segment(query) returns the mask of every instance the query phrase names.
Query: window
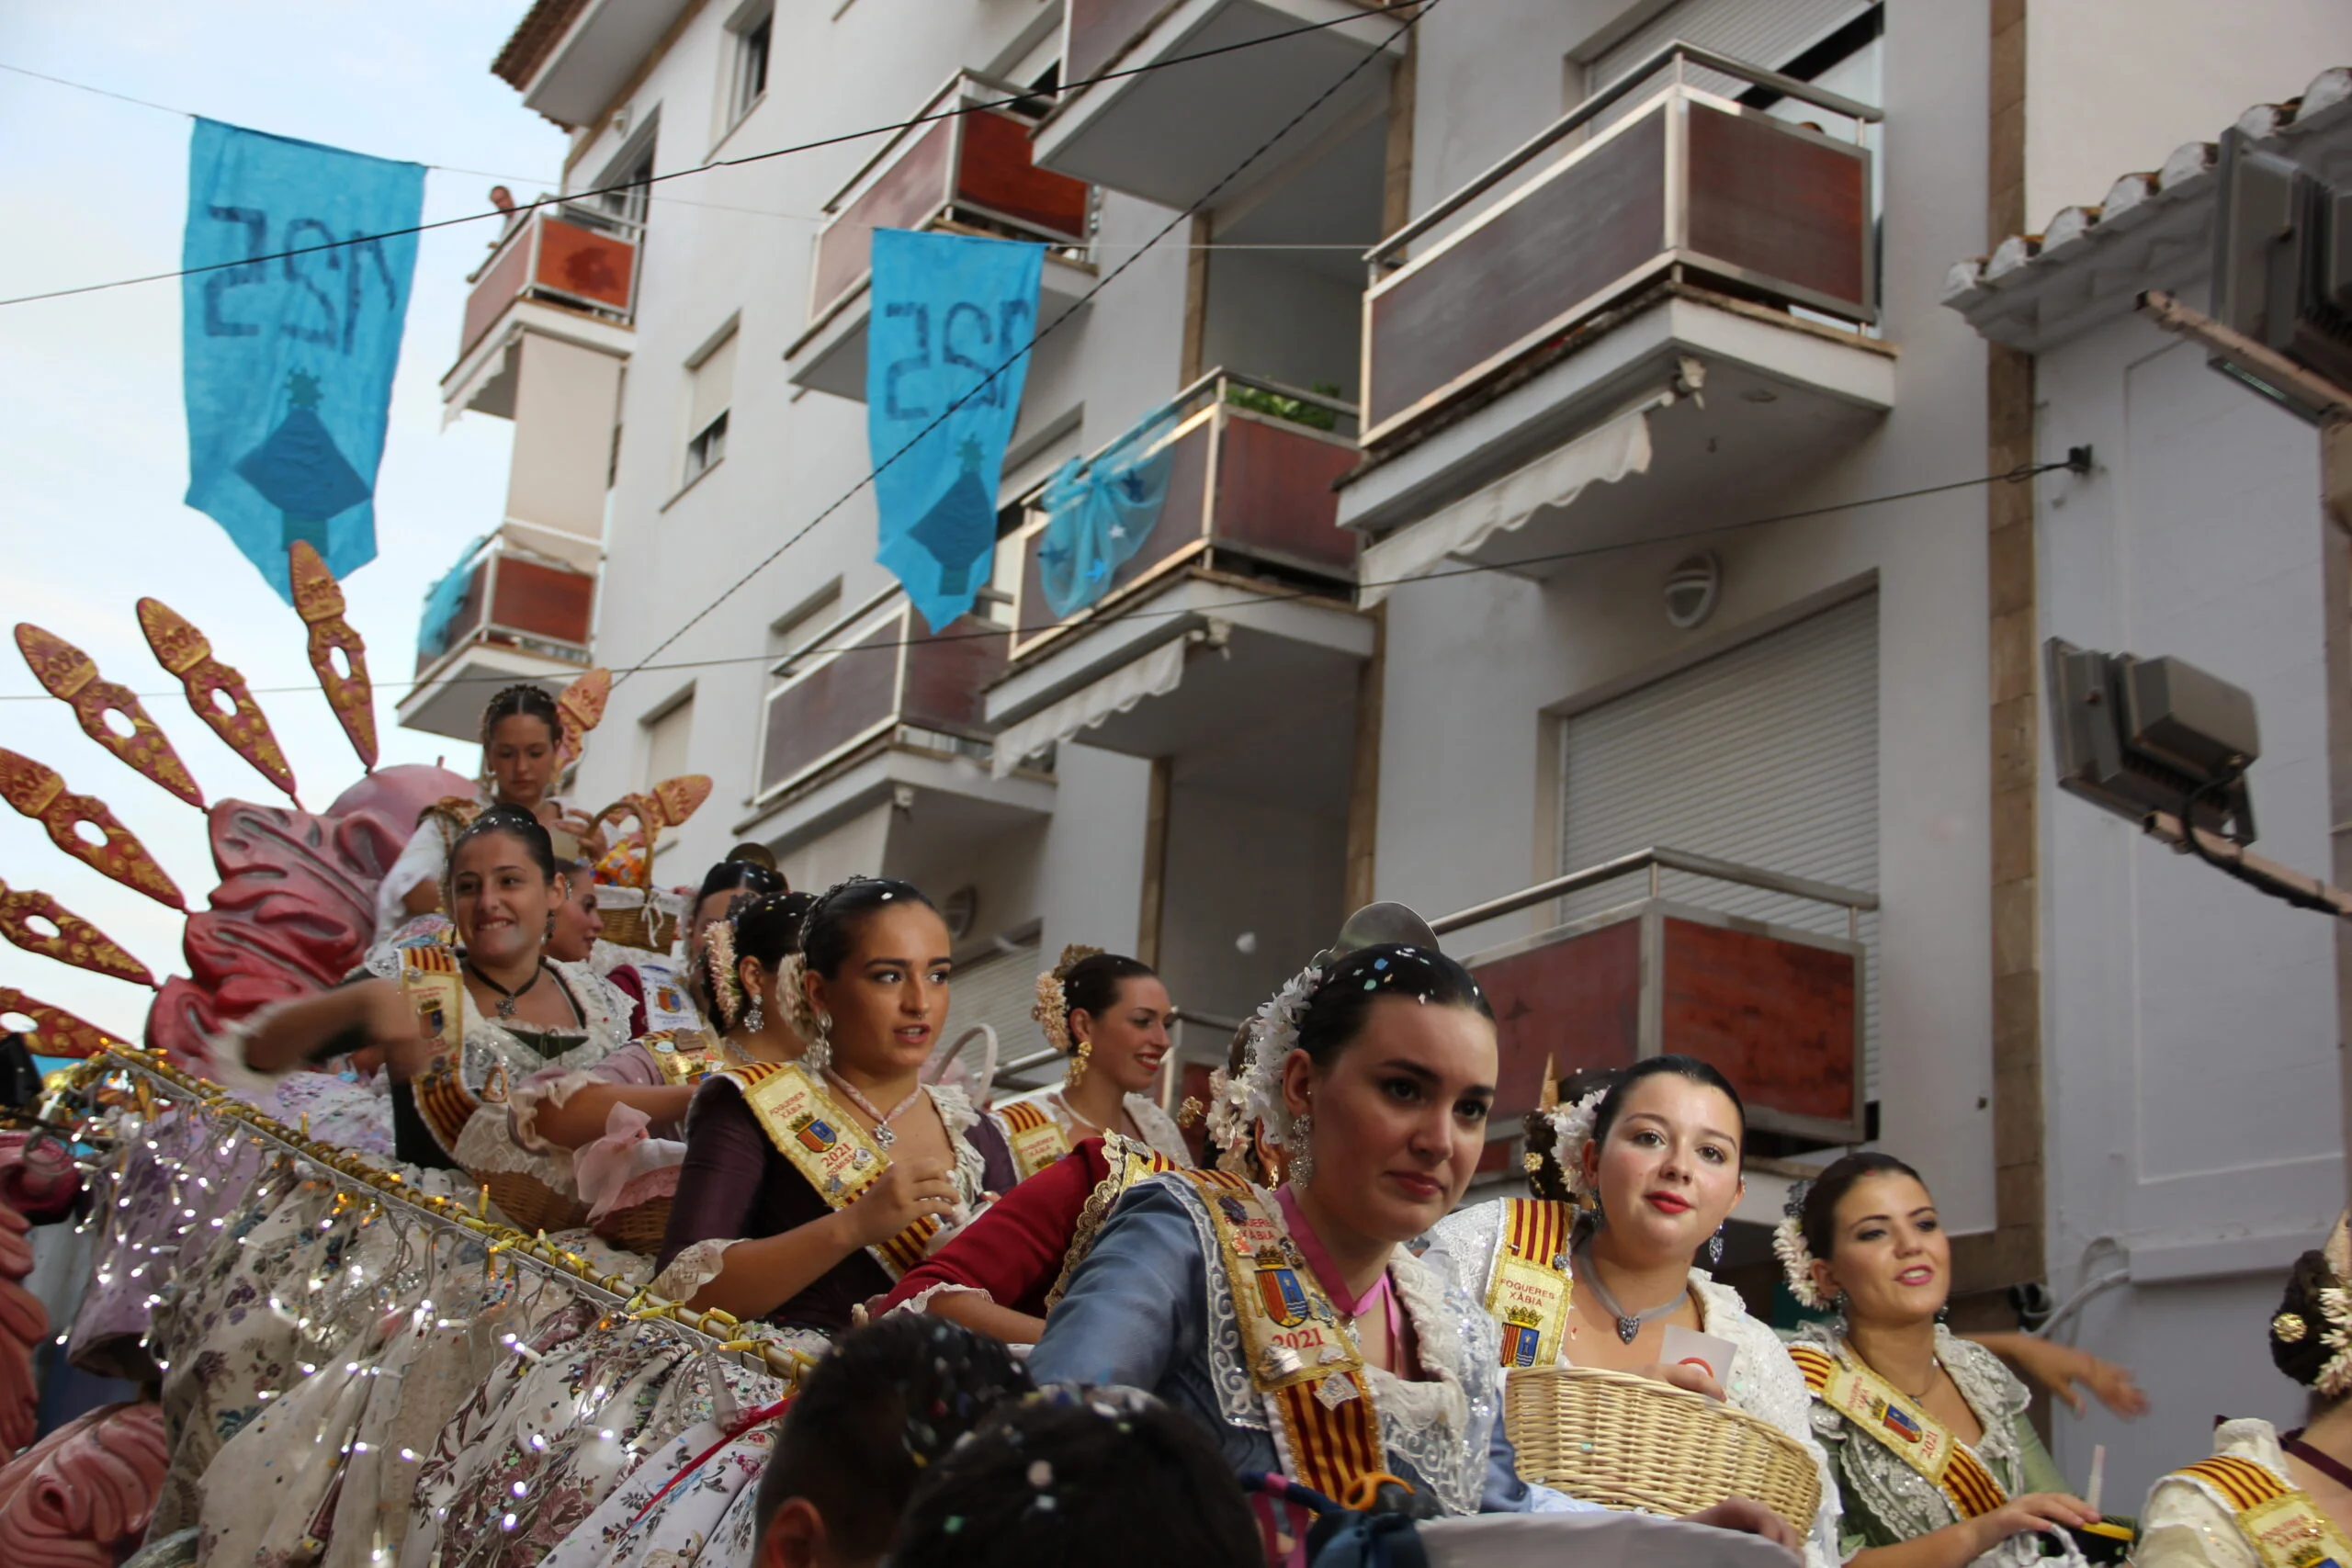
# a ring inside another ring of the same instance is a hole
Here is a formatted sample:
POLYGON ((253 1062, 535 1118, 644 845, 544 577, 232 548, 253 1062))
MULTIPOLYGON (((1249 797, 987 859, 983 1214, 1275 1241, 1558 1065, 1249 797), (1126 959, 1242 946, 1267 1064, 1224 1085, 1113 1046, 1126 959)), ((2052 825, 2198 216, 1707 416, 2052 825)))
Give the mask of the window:
POLYGON ((640 228, 647 220, 650 191, 650 183, 654 172, 654 142, 651 126, 648 126, 597 180, 596 204, 605 214, 640 228))
POLYGON ((687 773, 695 694, 690 687, 687 692, 642 723, 646 739, 644 750, 647 759, 644 782, 647 786, 687 773))
POLYGON ((817 643, 839 616, 842 594, 841 580, 837 577, 774 622, 768 630, 772 676, 788 676, 793 659, 817 643))
POLYGON ((774 26, 773 9, 763 9, 734 32, 733 67, 728 121, 730 128, 755 107, 766 91, 774 26))
POLYGON ((724 457, 728 431, 732 374, 738 336, 731 324, 720 339, 688 364, 690 383, 686 450, 682 483, 690 484, 724 457))

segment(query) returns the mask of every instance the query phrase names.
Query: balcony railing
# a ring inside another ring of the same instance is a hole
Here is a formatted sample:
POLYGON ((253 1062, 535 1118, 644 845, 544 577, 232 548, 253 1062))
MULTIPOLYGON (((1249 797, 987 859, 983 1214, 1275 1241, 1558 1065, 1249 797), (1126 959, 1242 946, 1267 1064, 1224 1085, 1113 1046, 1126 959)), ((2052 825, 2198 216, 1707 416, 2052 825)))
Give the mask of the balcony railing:
POLYGON ((1677 42, 1651 64, 1591 98, 1372 252, 1364 339, 1364 445, 1376 448, 1419 417, 1545 349, 1661 276, 1697 281, 1771 308, 1800 308, 1858 325, 1876 320, 1871 158, 1860 128, 1882 118, 1878 109, 1713 51, 1677 42), (1729 75, 1852 125, 1850 142, 1694 85, 1700 73, 1729 75))
POLYGON ((569 202, 532 211, 511 225, 485 263, 469 278, 472 288, 466 305, 459 355, 468 355, 517 299, 537 299, 585 312, 622 326, 631 324, 642 226, 585 204, 569 202))
POLYGON ((778 667, 782 681, 766 698, 758 792, 762 800, 779 795, 868 748, 892 740, 985 757, 989 732, 983 722, 981 691, 1003 668, 1007 655, 1002 630, 972 616, 957 621, 936 636, 930 636, 911 605, 894 592, 887 602, 845 618, 818 638, 813 649, 778 667))
POLYGON ((1020 90, 968 72, 956 76, 923 107, 920 122, 894 138, 827 206, 811 271, 809 323, 820 326, 870 276, 871 232, 877 228, 944 230, 1036 242, 1075 252, 1086 245, 1093 195, 1083 182, 1035 167, 1031 158, 1030 137, 1038 118, 1001 100, 1018 96, 1020 90), (932 119, 923 118, 982 102, 993 106, 932 119))
POLYGON ((595 574, 524 550, 496 536, 466 567, 467 581, 455 613, 430 638, 420 635, 416 664, 419 675, 469 647, 490 645, 583 668, 589 664, 597 579, 595 574))
MULTIPOLYGON (((1106 593, 1068 623, 1057 625, 1042 589, 1038 553, 1047 522, 1039 493, 1027 498, 1030 518, 1023 525, 1012 655, 1018 658, 1088 619, 1109 612, 1149 584, 1193 563, 1343 583, 1351 582, 1359 539, 1336 523, 1337 499, 1331 485, 1356 462, 1356 408, 1336 399, 1219 369, 1210 372, 1179 396, 1174 425, 1152 450, 1173 449, 1163 506, 1145 543, 1114 572, 1106 593)), ((1092 455, 1096 459, 1120 444, 1114 440, 1092 455)))

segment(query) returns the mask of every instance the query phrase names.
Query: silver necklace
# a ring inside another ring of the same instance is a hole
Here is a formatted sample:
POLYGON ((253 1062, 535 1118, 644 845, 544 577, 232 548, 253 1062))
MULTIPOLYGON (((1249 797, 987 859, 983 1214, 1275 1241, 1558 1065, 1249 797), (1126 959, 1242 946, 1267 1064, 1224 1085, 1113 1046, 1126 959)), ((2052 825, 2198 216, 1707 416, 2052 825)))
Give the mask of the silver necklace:
POLYGON ((1604 1309, 1614 1318, 1617 1334, 1623 1343, 1631 1346, 1647 1325, 1668 1315, 1679 1308, 1689 1296, 1688 1283, 1670 1300, 1659 1306, 1631 1314, 1625 1313, 1603 1282, 1588 1249, 1579 1248, 1576 1258, 1582 1266, 1578 1272, 1604 1309))
POLYGON ((824 1070, 827 1077, 848 1096, 852 1102, 873 1121, 873 1134, 876 1143, 886 1150, 895 1143, 896 1135, 888 1124, 898 1116, 911 1108, 922 1097, 924 1088, 920 1082, 906 1099, 886 1114, 881 1111, 856 1087, 828 1066, 824 1070))

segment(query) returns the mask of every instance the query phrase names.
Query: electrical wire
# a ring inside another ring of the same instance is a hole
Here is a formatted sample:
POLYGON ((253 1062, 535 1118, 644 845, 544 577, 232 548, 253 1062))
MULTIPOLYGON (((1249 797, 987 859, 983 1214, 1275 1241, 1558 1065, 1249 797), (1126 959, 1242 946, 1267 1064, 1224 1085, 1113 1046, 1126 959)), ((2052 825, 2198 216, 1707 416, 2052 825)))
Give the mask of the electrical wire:
MULTIPOLYGON (((2018 482, 2073 465, 2056 461, 1904 491, 1691 529, 1648 535, 1640 538, 1550 552, 1501 563, 1462 562, 1444 570, 1399 578, 1361 581, 1352 587, 1384 587, 1397 592, 1420 584, 1461 577, 1492 574, 1515 575, 1530 567, 1591 558, 1889 504, 1994 483, 2018 482)), ((886 651, 910 646, 1009 637, 1029 637, 1080 625, 1095 614, 1090 606, 1067 620, 1018 626, 993 626, 982 631, 937 633, 922 637, 800 649, 787 656, 797 663, 822 656, 886 651)), ((779 663, 788 657, 773 651, 633 665, 631 673, 704 669, 754 662, 779 663)), ((1250 595, 1227 602, 1234 607, 1330 599, 1329 590, 1299 588, 1250 595)), ((1115 619, 1133 622, 1193 615, 1192 610, 1125 610, 1114 612, 1115 619)), ((251 695, 301 694, 315 691, 315 684, 249 688, 251 695)), ((433 682, 448 685, 514 683, 511 674, 500 674, 433 682)), ((0 703, 53 701, 46 693, 0 694, 0 703)), ((418 689, 424 682, 375 682, 374 690, 386 693, 418 689)), ((177 689, 135 694, 149 701, 185 694, 177 689)))
MULTIPOLYGON (((758 153, 714 159, 686 168, 635 178, 615 185, 544 197, 507 209, 500 209, 202 265, 0 299, 0 308, 79 296, 265 263, 491 220, 513 220, 544 208, 568 205, 605 195, 628 195, 717 169, 743 166, 878 136, 892 135, 934 121, 1024 104, 1122 78, 1143 75, 1396 12, 1410 12, 1398 36, 1439 0, 1388 0, 1388 4, 1364 6, 1363 11, 1136 66, 1105 72, 1081 80, 991 100, 978 101, 879 126, 831 135, 758 153)), ((143 107, 185 112, 129 96, 107 93, 143 107)), ((1356 71, 1385 51, 1385 47, 1358 63, 1356 71)))
POLYGON ((1379 49, 1366 53, 1211 186, 1176 214, 1136 252, 1102 276, 1050 323, 1046 324, 962 395, 949 401, 939 415, 801 526, 645 655, 637 664, 615 671, 614 684, 618 685, 679 639, 920 445, 967 402, 976 398, 1124 274, 1151 248, 1209 205, 1210 201, 1374 61, 1384 59, 1388 46, 1399 40, 1443 0, 1430 0, 1408 9, 1408 16, 1379 49))

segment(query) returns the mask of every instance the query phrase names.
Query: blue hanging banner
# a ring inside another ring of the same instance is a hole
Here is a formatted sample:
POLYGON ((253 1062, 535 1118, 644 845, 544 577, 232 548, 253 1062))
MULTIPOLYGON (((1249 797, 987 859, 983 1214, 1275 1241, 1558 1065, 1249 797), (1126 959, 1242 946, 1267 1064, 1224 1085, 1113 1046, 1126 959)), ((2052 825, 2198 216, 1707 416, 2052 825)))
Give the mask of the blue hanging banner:
POLYGON ((372 501, 417 247, 415 233, 361 239, 414 227, 421 219, 424 168, 198 118, 193 134, 183 265, 192 270, 183 281, 184 385, 191 468, 186 503, 210 515, 290 604, 288 549, 297 539, 311 542, 339 581, 376 556, 372 501))
POLYGON ((1004 453, 1017 417, 1036 321, 1043 246, 949 234, 878 229, 872 235, 871 312, 867 336, 867 409, 878 516, 878 562, 892 571, 934 633, 968 611, 989 575, 996 536, 997 500, 1004 453), (1020 355, 989 379, 1008 355, 1020 355))
POLYGON ((1164 504, 1175 443, 1169 439, 1178 423, 1179 404, 1170 403, 1143 419, 1110 448, 1088 463, 1073 457, 1048 482, 1040 500, 1048 518, 1038 542, 1039 578, 1043 593, 1057 620, 1067 618, 1104 596, 1118 569, 1135 555, 1155 526, 1164 504))

